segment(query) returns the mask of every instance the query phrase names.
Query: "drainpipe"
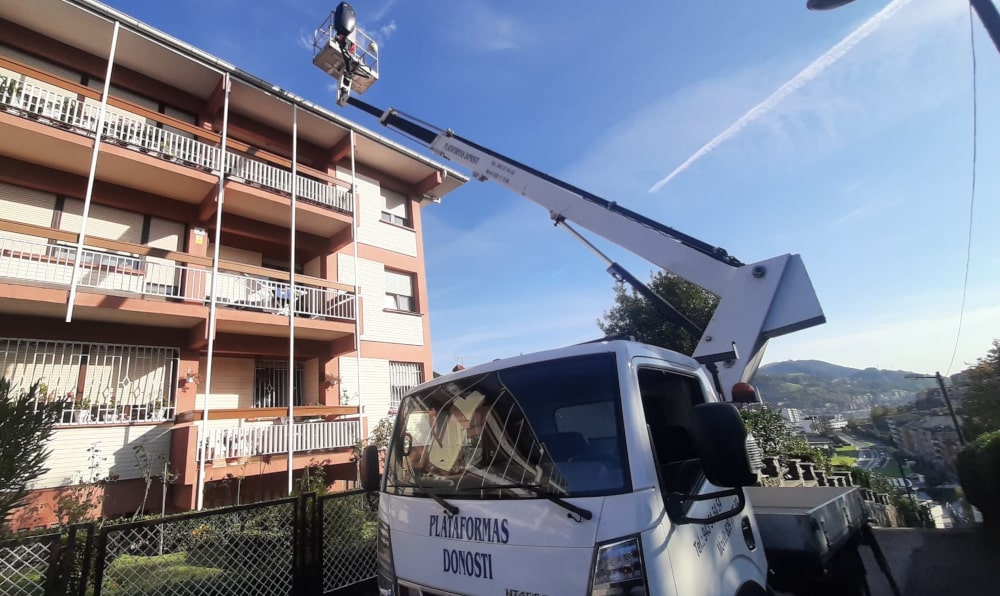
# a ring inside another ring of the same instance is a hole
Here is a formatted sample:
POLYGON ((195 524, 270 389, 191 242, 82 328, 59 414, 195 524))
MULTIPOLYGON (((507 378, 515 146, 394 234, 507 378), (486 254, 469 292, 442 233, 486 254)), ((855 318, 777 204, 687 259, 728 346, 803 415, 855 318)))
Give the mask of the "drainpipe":
POLYGON ((202 510, 204 501, 205 467, 208 450, 207 443, 210 399, 211 395, 216 329, 217 299, 222 218, 227 164, 227 147, 228 123, 231 83, 230 75, 226 72, 224 81, 225 89, 223 116, 223 123, 219 156, 219 176, 214 242, 214 250, 212 268, 212 280, 210 296, 208 343, 202 422, 198 435, 201 440, 201 454, 198 471, 196 502, 196 510, 202 510))
MULTIPOLYGON (((361 342, 360 338, 361 328, 361 300, 359 284, 358 231, 359 204, 356 175, 356 136, 353 127, 350 131, 351 154, 351 187, 353 206, 352 229, 352 236, 354 259, 355 326, 356 374, 356 394, 357 398, 359 430, 365 426, 361 423, 364 417, 361 398, 361 342)), ((364 441, 366 437, 362 436, 360 440, 364 441)))
POLYGON ((294 434, 295 430, 294 417, 295 343, 295 320, 296 286, 295 278, 296 264, 296 203, 298 182, 297 177, 297 107, 292 103, 293 118, 292 141, 292 186, 290 203, 291 207, 290 226, 290 284, 288 300, 289 334, 288 421, 287 425, 288 443, 288 493, 291 497, 293 490, 293 478, 294 434))
POLYGON ((90 168, 85 195, 81 224, 78 236, 67 306, 65 322, 71 323, 82 261, 82 253, 85 241, 89 212, 91 205, 97 165, 105 119, 107 102, 110 90, 111 78, 116 52, 120 23, 115 20, 113 31, 102 95, 95 132, 90 168))

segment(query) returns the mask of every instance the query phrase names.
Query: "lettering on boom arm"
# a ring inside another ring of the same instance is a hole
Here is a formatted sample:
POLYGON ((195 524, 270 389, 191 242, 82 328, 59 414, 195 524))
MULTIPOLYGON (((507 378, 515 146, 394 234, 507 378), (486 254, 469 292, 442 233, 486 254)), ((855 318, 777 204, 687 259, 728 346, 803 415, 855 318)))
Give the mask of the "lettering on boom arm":
POLYGON ((448 142, 445 142, 443 147, 445 152, 450 154, 467 163, 473 165, 478 165, 480 158, 477 156, 468 152, 464 149, 448 142))
MULTIPOLYGON (((434 514, 429 517, 428 533, 430 537, 496 544, 506 544, 509 540, 509 521, 505 518, 480 517, 456 515, 446 516, 434 514)), ((490 580, 494 579, 492 560, 492 554, 468 550, 443 548, 442 570, 447 573, 490 580)))

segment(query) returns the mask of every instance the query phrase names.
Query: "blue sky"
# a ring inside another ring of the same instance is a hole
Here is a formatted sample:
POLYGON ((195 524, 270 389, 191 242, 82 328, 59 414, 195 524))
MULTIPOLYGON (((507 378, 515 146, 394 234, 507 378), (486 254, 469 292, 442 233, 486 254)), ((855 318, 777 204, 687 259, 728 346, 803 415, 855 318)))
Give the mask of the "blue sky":
MULTIPOLYGON (((807 12, 804 0, 605 3, 588 0, 549 2, 462 0, 355 0, 359 22, 381 42, 381 78, 363 98, 376 105, 397 108, 472 139, 727 250, 747 263, 790 252, 803 255, 829 323, 772 341, 765 360, 821 359, 849 366, 955 372, 985 353, 1000 329, 1000 237, 994 232, 1000 217, 1000 141, 1000 58, 976 20, 979 98, 978 177, 968 291, 961 340, 952 365, 965 268, 972 162, 972 84, 968 5, 965 0, 863 0, 829 13, 807 12), (743 117, 742 124, 655 192, 649 190, 743 117)), ((499 187, 473 182, 423 211, 435 369, 448 370, 460 359, 469 364, 599 337, 596 320, 613 303, 613 284, 598 260, 564 232, 552 227, 543 209, 499 187)), ((310 0, 145 2, 113 0, 110 5, 284 88, 335 109, 330 79, 313 67, 304 41, 335 5, 310 0)), ((594 242, 643 279, 653 266, 595 237, 594 242)), ((344 107, 343 115, 371 128, 378 125, 361 113, 344 107)))

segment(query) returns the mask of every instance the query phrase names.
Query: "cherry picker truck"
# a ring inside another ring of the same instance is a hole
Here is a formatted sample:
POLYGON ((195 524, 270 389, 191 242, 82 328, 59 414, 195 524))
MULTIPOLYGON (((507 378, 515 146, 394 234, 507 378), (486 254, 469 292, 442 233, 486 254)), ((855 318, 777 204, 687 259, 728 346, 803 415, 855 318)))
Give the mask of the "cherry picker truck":
POLYGON ((746 431, 736 406, 724 400, 727 387, 736 403, 757 402, 750 381, 770 339, 826 322, 801 257, 789 254, 746 265, 723 250, 555 178, 447 130, 439 129, 393 109, 382 110, 355 97, 378 79, 378 45, 357 29, 354 8, 342 2, 316 32, 313 63, 338 80, 338 105, 356 107, 446 159, 468 168, 477 180, 499 184, 547 209, 553 220, 605 260, 612 275, 633 285, 671 319, 700 338, 692 357, 632 341, 603 340, 499 360, 435 379, 411 390, 401 401, 382 473, 378 448, 366 447, 361 462, 362 487, 379 492, 378 585, 380 594, 401 596, 510 595, 755 595, 778 591, 802 594, 862 594, 868 590, 858 547, 865 536, 894 589, 898 593, 867 523, 856 487, 761 488, 748 453, 746 431), (719 305, 707 326, 701 330, 586 240, 573 226, 579 226, 719 296, 719 305))

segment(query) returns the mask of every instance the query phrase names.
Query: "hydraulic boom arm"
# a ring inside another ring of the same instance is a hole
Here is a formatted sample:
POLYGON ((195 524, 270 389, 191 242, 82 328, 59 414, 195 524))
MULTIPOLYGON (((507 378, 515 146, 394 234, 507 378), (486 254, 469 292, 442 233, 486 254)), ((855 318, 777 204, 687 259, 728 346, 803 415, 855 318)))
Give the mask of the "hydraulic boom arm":
POLYGON ((462 164, 480 181, 490 180, 517 193, 547 209, 556 222, 569 221, 717 295, 720 300, 714 315, 701 337, 693 356, 703 363, 724 362, 717 373, 721 387, 727 390, 738 382, 750 380, 758 366, 767 342, 771 338, 823 323, 825 318, 801 258, 788 254, 751 264, 744 264, 722 250, 516 161, 446 130, 438 129, 392 109, 382 110, 350 95, 345 102, 378 118, 381 124, 410 136, 443 158, 462 164))

